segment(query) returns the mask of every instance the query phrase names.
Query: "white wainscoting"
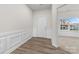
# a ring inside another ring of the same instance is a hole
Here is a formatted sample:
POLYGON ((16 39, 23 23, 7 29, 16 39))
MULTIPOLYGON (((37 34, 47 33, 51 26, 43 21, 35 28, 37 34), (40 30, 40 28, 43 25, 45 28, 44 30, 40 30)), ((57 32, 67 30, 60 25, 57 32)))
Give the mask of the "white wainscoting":
POLYGON ((32 38, 32 33, 27 33, 26 31, 20 30, 21 31, 16 31, 10 32, 0 33, 0 53, 2 54, 6 53, 10 53, 20 46, 31 38, 32 38))

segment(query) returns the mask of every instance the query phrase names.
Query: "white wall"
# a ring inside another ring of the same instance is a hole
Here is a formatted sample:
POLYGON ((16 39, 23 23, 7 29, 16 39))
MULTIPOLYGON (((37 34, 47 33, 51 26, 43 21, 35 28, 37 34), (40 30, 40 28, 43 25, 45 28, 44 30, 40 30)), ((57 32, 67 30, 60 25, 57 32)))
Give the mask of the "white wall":
POLYGON ((4 5, 0 5, 0 53, 10 53, 11 52, 21 45, 25 42, 29 40, 31 38, 32 38, 33 23, 32 18, 32 11, 27 5, 19 4, 16 5, 15 3, 14 5, 12 4, 7 5, 3 4, 4 5))
MULTIPOLYGON (((50 38, 51 38, 51 30, 52 24, 51 26, 52 22, 51 23, 52 19, 52 16, 51 9, 44 9, 42 10, 37 10, 33 11, 33 22, 34 20, 33 24, 34 22, 33 29, 33 35, 34 37, 38 37, 37 34, 38 26, 37 28, 38 22, 38 18, 42 19, 41 18, 41 17, 45 17, 47 20, 47 30, 46 28, 47 32, 47 37, 50 38)), ((41 27, 39 28, 41 28, 43 24, 41 24, 41 27)), ((43 21, 44 20, 40 21, 43 22, 43 21)), ((44 36, 43 35, 43 37, 44 37, 44 36)))
POLYGON ((8 5, 4 4, 2 5, 0 5, 0 32, 5 32, 19 30, 23 30, 21 29, 25 30, 24 29, 27 31, 32 31, 32 10, 27 7, 27 5, 21 5, 19 4, 15 5, 17 4, 11 5, 13 4, 8 5))

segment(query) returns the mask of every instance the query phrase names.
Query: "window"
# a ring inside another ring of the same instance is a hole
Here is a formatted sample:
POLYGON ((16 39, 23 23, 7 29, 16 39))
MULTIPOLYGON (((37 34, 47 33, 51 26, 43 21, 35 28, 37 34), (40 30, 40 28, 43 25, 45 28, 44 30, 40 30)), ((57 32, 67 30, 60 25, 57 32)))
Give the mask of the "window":
POLYGON ((67 17, 69 18, 61 19, 60 20, 60 25, 61 23, 60 28, 62 30, 71 30, 69 31, 73 30, 77 30, 78 32, 79 28, 79 18, 75 17, 67 17))

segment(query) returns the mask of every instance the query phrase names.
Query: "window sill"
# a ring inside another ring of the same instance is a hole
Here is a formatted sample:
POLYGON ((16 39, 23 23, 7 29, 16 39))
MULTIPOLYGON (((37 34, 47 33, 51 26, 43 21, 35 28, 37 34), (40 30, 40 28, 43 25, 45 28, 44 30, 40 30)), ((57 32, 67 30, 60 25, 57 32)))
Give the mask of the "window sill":
POLYGON ((79 31, 71 31, 65 30, 61 30, 57 33, 59 33, 59 36, 63 36, 74 37, 79 37, 79 31))

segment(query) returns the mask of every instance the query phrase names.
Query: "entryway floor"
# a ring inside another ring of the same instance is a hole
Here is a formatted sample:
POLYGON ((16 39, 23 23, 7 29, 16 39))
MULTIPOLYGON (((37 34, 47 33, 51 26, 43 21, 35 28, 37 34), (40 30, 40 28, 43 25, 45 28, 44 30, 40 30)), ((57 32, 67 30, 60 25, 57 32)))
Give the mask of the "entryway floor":
POLYGON ((69 53, 65 51, 60 48, 55 48, 53 45, 52 47, 51 40, 46 38, 32 37, 34 38, 32 38, 27 42, 22 45, 10 54, 67 54, 69 53))

